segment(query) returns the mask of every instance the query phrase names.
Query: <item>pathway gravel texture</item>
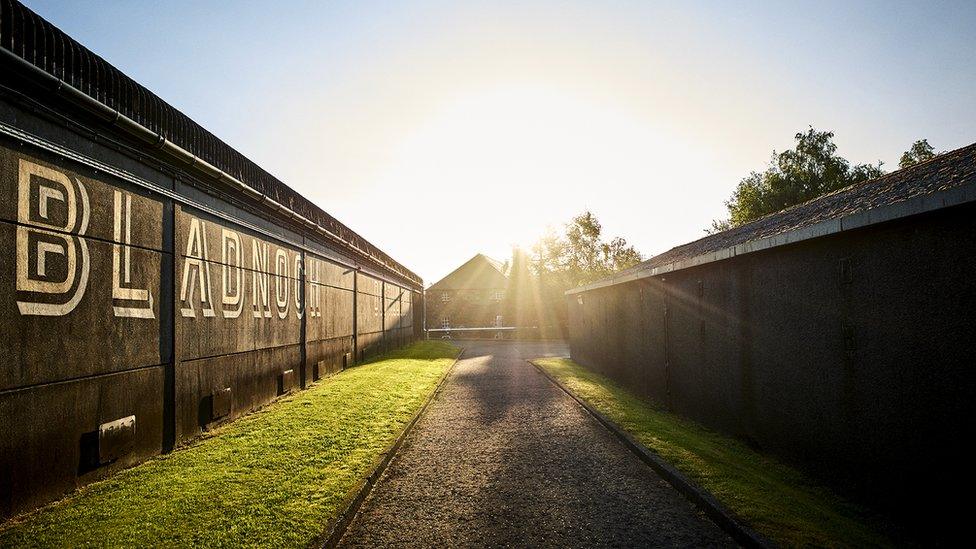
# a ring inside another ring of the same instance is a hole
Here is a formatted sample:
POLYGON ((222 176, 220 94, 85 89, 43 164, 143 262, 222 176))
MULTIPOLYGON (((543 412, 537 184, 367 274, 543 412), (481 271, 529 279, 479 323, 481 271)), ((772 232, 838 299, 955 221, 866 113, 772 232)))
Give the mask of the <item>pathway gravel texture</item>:
POLYGON ((733 541, 687 500, 637 458, 577 404, 526 361, 531 358, 567 355, 563 344, 530 342, 460 342, 466 350, 439 394, 416 425, 340 542, 343 547, 409 546, 574 547, 611 546, 655 546, 678 547, 733 546, 733 541))

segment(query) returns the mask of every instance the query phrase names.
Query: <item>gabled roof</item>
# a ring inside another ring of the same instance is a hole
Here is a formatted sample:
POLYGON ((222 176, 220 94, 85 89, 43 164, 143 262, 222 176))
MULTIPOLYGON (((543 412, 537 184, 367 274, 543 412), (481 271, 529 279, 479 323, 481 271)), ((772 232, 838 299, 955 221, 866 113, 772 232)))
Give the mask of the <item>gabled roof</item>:
POLYGON ((856 228, 976 200, 976 143, 938 156, 928 161, 871 180, 846 187, 798 205, 770 214, 752 222, 676 247, 605 279, 567 292, 572 293, 662 274, 755 251, 856 228))
POLYGON ((502 289, 506 287, 508 282, 508 277, 505 266, 500 262, 479 253, 446 276, 428 288, 434 290, 494 289, 502 289))
POLYGON ((508 277, 509 266, 499 261, 489 257, 482 254, 478 254, 487 261, 500 273, 504 276, 508 277))

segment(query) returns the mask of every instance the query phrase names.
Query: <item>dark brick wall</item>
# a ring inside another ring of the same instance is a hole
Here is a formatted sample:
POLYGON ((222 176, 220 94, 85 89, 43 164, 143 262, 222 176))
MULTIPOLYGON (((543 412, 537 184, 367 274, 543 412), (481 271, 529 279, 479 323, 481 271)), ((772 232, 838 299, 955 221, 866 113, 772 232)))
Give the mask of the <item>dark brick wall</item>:
POLYGON ((0 241, 9 256, 0 263, 0 488, 0 517, 7 517, 52 500, 77 487, 186 442, 215 425, 233 419, 362 358, 405 344, 416 338, 414 316, 420 294, 347 265, 357 261, 320 244, 295 227, 211 189, 184 172, 63 122, 59 117, 26 109, 20 102, 0 99, 0 122, 27 132, 31 139, 16 139, 0 133, 0 241), (117 452, 98 439, 100 425, 132 416, 136 419, 129 446, 117 452), (126 171, 126 175, 93 168, 98 163, 126 171), (177 200, 150 186, 177 194, 177 200))
POLYGON ((569 296, 571 353, 575 360, 604 373, 661 406, 723 432, 730 433, 796 465, 853 498, 872 504, 918 529, 933 528, 943 532, 959 525, 957 509, 946 497, 954 490, 970 487, 965 446, 973 431, 976 330, 972 308, 976 300, 976 207, 970 204, 762 251, 646 279, 569 296))
POLYGON ((504 287, 497 290, 476 289, 468 290, 434 290, 427 293, 427 328, 441 328, 443 318, 449 318, 452 327, 464 327, 475 328, 494 326, 498 315, 502 315, 504 326, 513 321, 510 317, 511 307, 506 297, 500 300, 493 298, 496 291, 505 292, 504 287), (450 295, 450 300, 446 302, 441 299, 444 294, 450 295))

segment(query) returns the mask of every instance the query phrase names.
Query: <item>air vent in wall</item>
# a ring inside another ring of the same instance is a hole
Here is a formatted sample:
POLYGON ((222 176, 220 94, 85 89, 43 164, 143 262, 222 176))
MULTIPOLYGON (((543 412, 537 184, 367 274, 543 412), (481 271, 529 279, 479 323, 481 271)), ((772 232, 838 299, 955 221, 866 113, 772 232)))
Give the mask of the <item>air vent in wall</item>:
POLYGON ((135 441, 135 425, 136 419, 135 414, 102 424, 98 428, 98 448, 99 464, 106 464, 116 460, 132 451, 135 441))
POLYGON ((279 394, 284 394, 290 392, 294 386, 295 382, 295 375, 293 369, 289 369, 284 371, 280 376, 279 381, 279 394))
POLYGON ((211 396, 211 420, 215 420, 230 415, 232 403, 232 389, 228 387, 221 389, 214 390, 211 396))

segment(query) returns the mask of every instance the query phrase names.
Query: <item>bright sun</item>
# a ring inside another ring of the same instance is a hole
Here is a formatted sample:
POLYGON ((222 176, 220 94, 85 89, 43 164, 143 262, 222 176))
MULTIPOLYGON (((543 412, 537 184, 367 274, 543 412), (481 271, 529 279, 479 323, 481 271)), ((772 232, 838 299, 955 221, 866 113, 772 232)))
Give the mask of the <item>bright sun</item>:
MULTIPOLYGON (((472 251, 479 249, 505 255, 511 244, 527 246, 549 225, 562 223, 586 207, 599 208, 602 203, 619 200, 616 189, 632 189, 680 180, 681 174, 667 172, 661 168, 691 163, 690 151, 642 118, 614 108, 608 103, 539 86, 511 85, 495 87, 455 98, 402 141, 385 175, 400 186, 417 189, 421 196, 443 200, 436 227, 443 229, 457 223, 486 227, 484 242, 472 243, 472 251)), ((667 199, 658 192, 667 186, 656 187, 655 199, 667 199)))

